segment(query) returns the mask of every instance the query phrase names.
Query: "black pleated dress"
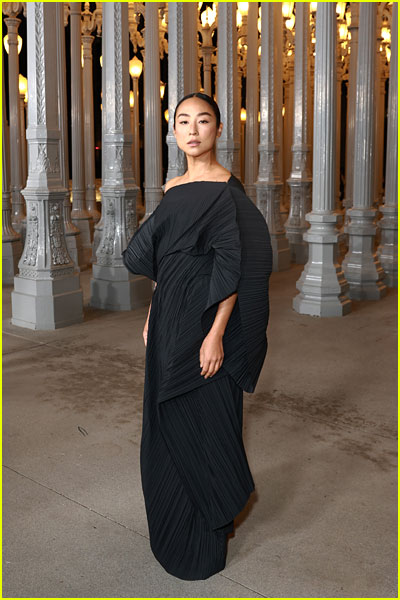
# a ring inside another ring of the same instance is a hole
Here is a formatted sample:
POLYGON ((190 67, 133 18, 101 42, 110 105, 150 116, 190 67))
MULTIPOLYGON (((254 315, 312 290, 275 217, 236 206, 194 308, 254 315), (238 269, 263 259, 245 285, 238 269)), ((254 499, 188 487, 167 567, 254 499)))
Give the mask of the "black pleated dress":
POLYGON ((265 218, 246 194, 240 181, 233 174, 228 182, 192 182, 175 186, 165 193, 159 205, 133 236, 123 254, 124 264, 131 272, 144 275, 157 282, 152 301, 147 339, 143 418, 140 461, 143 490, 153 554, 168 573, 185 580, 205 579, 225 568, 227 536, 233 529, 233 520, 244 507, 254 487, 242 440, 243 391, 253 392, 265 359, 267 348, 266 332, 269 312, 268 286, 272 265, 272 250, 265 218), (223 336, 224 362, 215 375, 206 379, 200 375, 200 347, 212 325, 220 302, 235 292, 239 294, 223 336))

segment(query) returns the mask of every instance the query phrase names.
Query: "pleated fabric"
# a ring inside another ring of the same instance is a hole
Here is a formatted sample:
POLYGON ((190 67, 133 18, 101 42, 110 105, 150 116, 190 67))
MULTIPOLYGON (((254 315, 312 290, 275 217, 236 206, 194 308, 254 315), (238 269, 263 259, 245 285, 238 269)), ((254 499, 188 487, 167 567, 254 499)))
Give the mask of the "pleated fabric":
POLYGON ((155 556, 168 572, 182 579, 205 579, 225 567, 227 534, 232 531, 234 518, 243 509, 254 486, 242 439, 243 391, 254 392, 267 350, 266 331, 269 313, 268 286, 272 265, 272 252, 267 225, 260 212, 246 195, 240 182, 233 175, 228 182, 195 182, 175 186, 165 194, 160 204, 133 236, 123 254, 124 263, 131 272, 144 275, 158 282, 153 296, 148 329, 141 452, 141 474, 152 549, 155 556), (200 347, 214 320, 219 303, 236 291, 239 295, 223 337, 224 363, 213 377, 205 379, 200 374, 200 347))

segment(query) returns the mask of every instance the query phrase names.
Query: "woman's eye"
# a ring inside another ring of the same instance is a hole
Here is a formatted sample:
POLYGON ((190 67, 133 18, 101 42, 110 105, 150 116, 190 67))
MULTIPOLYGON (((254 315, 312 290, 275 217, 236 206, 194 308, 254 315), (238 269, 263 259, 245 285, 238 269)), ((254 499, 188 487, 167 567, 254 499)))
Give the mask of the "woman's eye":
MULTIPOLYGON (((188 121, 187 120, 183 120, 178 123, 181 125, 183 125, 188 123, 188 121)), ((200 120, 199 123, 208 123, 208 120, 204 119, 205 120, 200 120)))

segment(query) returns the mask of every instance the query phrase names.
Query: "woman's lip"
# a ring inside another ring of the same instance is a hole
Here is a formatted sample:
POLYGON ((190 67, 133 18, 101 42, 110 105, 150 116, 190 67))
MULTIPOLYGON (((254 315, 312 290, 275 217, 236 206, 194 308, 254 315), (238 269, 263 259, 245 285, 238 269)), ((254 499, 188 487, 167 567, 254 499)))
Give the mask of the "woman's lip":
POLYGON ((198 145, 201 143, 199 142, 189 142, 188 145, 198 145))

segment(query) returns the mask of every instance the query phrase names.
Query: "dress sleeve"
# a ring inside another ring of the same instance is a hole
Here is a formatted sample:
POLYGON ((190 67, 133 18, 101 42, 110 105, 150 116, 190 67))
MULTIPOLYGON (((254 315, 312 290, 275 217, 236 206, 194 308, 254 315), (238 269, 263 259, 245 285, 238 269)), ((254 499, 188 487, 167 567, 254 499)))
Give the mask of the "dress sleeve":
POLYGON ((207 304, 204 310, 206 311, 214 305, 219 303, 238 290, 238 287, 241 275, 241 249, 240 232, 237 221, 235 203, 231 197, 228 189, 227 193, 222 196, 217 208, 216 215, 214 216, 209 228, 209 247, 213 249, 214 253, 213 269, 211 274, 207 304))
POLYGON ((155 247, 155 218, 156 208, 153 212, 136 231, 130 240, 126 249, 122 252, 123 262, 125 266, 131 273, 143 275, 154 281, 157 281, 157 267, 155 247))
POLYGON ((220 301, 237 291, 238 297, 225 329, 223 340, 225 356, 222 366, 246 392, 253 393, 267 352, 267 341, 266 334, 269 312, 269 299, 268 295, 269 279, 272 267, 272 251, 267 224, 260 212, 249 198, 242 191, 232 192, 227 188, 224 200, 218 207, 218 212, 211 228, 211 245, 215 252, 207 304, 202 315, 203 330, 206 335, 212 325, 220 301))

